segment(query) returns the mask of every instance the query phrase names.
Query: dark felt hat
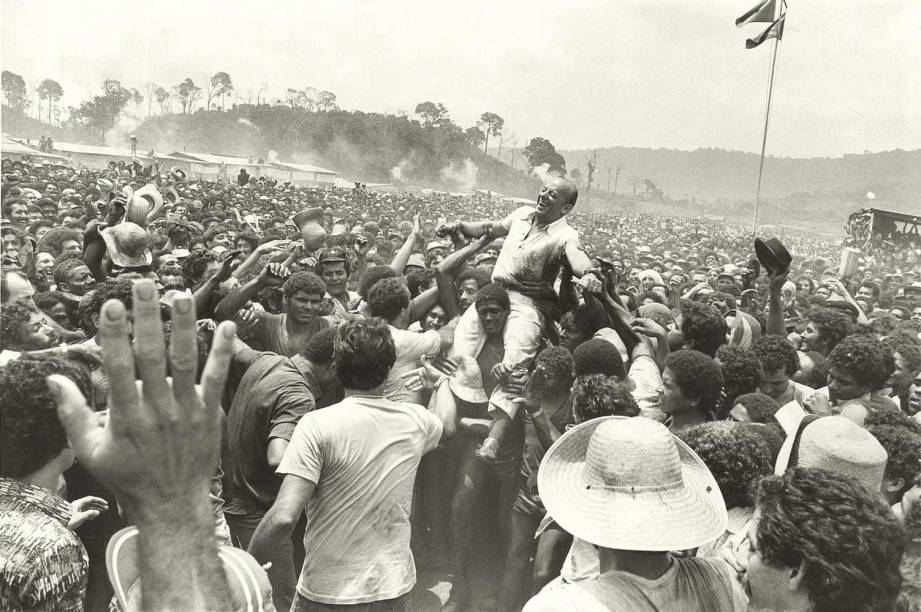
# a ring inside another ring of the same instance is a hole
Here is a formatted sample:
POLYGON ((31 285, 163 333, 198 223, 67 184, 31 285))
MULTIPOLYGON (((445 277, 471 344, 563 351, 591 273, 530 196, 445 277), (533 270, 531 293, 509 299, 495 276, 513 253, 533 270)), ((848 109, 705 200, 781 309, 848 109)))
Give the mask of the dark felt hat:
POLYGON ((781 273, 787 270, 792 261, 792 257, 790 253, 778 239, 774 238, 763 240, 756 238, 754 242, 755 252, 758 260, 765 269, 770 273, 781 273))

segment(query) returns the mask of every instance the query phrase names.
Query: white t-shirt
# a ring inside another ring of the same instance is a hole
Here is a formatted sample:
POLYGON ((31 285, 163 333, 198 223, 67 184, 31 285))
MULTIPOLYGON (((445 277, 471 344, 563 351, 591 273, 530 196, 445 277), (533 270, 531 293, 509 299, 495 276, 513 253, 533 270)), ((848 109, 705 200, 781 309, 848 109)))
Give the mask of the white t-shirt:
POLYGON ((525 605, 522 612, 554 612, 562 610, 577 612, 639 612, 699 610, 727 612, 741 612, 747 609, 747 597, 728 564, 721 560, 692 558, 686 559, 673 557, 670 567, 657 579, 648 579, 622 571, 612 571, 586 582, 568 583, 558 579, 550 583, 525 605))
POLYGON ((422 404, 422 391, 412 391, 406 388, 402 375, 418 367, 422 356, 432 356, 438 353, 441 347, 441 339, 437 331, 432 330, 422 333, 417 333, 389 326, 394 341, 396 352, 396 359, 384 384, 383 395, 393 401, 422 404))
POLYGON ((297 587, 302 596, 320 603, 343 605, 366 603, 399 597, 412 589, 416 581, 414 561, 410 548, 410 513, 415 476, 422 455, 436 447, 441 437, 443 426, 438 418, 420 405, 393 402, 384 398, 353 396, 331 406, 308 413, 299 421, 277 473, 294 475, 316 483, 316 490, 306 505, 307 523, 304 539, 306 556, 297 587))

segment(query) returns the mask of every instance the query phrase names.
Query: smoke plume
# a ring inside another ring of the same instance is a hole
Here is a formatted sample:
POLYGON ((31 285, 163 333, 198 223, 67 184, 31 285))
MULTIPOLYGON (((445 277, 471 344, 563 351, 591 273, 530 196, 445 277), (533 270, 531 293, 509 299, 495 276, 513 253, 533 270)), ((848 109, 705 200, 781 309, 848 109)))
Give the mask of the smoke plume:
POLYGON ((443 182, 447 184, 452 185, 458 190, 463 191, 470 191, 474 189, 477 181, 478 167, 470 158, 465 158, 462 164, 454 162, 440 170, 440 176, 443 182))

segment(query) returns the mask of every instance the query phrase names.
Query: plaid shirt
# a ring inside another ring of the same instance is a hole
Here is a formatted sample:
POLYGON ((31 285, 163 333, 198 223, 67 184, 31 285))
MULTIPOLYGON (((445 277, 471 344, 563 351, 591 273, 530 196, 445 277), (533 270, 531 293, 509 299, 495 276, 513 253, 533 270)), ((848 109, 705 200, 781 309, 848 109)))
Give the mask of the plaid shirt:
POLYGON ((29 610, 34 611, 83 611, 87 578, 88 556, 80 540, 67 526, 72 512, 68 503, 52 491, 27 482, 9 478, 0 478, 0 610, 9 611, 29 610))

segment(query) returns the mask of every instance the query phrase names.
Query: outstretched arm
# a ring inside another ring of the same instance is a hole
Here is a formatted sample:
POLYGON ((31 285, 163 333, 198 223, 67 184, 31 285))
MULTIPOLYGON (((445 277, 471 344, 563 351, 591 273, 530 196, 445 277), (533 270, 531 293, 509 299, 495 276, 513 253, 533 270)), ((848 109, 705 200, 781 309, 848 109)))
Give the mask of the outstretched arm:
POLYGON ((461 314, 458 299, 456 285, 456 273, 468 259, 486 247, 493 239, 493 235, 484 235, 479 239, 447 256, 436 269, 436 280, 439 300, 450 320, 461 314))

